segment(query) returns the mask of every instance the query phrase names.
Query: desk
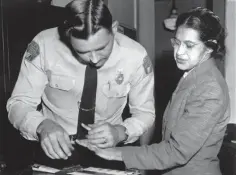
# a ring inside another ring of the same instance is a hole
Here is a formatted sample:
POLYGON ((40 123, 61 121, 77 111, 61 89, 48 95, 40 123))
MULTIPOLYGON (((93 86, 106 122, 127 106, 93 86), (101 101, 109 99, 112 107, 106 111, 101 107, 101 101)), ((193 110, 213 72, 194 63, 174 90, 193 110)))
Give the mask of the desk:
POLYGON ((2 172, 1 171, 1 175, 52 175, 51 173, 39 172, 33 171, 29 169, 24 169, 26 170, 17 170, 13 171, 15 170, 10 170, 2 172))
POLYGON ((66 175, 67 173, 74 172, 81 172, 81 174, 96 175, 139 175, 141 174, 139 170, 131 169, 132 170, 123 171, 108 169, 91 167, 87 168, 80 169, 82 168, 79 166, 75 166, 75 167, 64 169, 62 171, 55 173, 48 173, 36 171, 34 171, 30 168, 25 169, 16 171, 6 171, 3 173, 0 174, 3 175, 54 175, 66 175))
MULTIPOLYGON (((55 175, 57 174, 42 172, 34 171, 29 169, 25 169, 25 170, 8 171, 5 171, 0 174, 2 175, 55 175)), ((66 173, 60 173, 60 175, 66 175, 66 173)))

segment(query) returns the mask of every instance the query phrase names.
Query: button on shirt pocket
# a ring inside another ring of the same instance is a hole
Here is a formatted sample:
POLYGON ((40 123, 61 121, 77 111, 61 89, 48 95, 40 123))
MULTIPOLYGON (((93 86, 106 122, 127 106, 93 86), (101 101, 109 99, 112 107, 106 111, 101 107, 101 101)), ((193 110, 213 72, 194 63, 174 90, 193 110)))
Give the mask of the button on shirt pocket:
POLYGON ((75 85, 75 79, 71 77, 67 76, 51 75, 51 79, 49 84, 50 86, 50 87, 62 90, 67 91, 71 90, 75 85))

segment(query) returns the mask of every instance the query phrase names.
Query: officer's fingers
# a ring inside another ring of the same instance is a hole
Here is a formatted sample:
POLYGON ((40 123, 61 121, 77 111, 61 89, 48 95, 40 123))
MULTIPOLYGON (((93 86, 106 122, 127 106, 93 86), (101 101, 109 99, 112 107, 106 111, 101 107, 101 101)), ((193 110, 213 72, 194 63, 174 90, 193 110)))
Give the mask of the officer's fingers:
POLYGON ((104 137, 106 140, 106 142, 112 142, 114 141, 114 137, 112 133, 107 132, 103 131, 99 132, 93 134, 89 134, 88 133, 87 138, 90 142, 92 141, 101 140, 101 142, 104 141, 104 137))
POLYGON ((102 132, 92 133, 94 134, 89 134, 85 137, 87 137, 87 139, 91 140, 96 139, 100 139, 105 137, 106 136, 103 131, 102 132))
POLYGON ((88 140, 87 139, 79 140, 76 139, 75 142, 80 145, 84 147, 88 147, 88 140))
POLYGON ((111 136, 105 136, 104 139, 103 143, 98 144, 96 145, 100 148, 109 148, 115 146, 117 143, 113 137, 111 136))
POLYGON ((104 138, 94 140, 90 140, 92 141, 89 140, 91 144, 92 145, 94 145, 99 148, 108 148, 113 146, 114 145, 114 141, 113 140, 106 137, 102 137, 104 138))
POLYGON ((91 126, 90 128, 89 126, 84 124, 85 123, 81 123, 81 126, 88 131, 89 131, 91 130, 91 126))
POLYGON ((106 142, 106 138, 102 137, 102 138, 93 139, 89 140, 89 143, 93 145, 104 144, 106 142))
POLYGON ((101 121, 96 122, 98 123, 93 124, 89 124, 88 127, 93 128, 91 129, 98 127, 107 123, 108 122, 101 121))
POLYGON ((58 142, 60 146, 60 147, 66 155, 68 157, 66 157, 67 159, 70 155, 71 157, 70 143, 68 145, 64 137, 58 137, 58 142))
POLYGON ((96 151, 97 147, 93 145, 90 144, 87 139, 83 139, 85 140, 75 140, 76 143, 82 146, 87 148, 92 151, 96 151))
POLYGON ((52 148, 54 151, 59 157, 60 158, 65 159, 69 158, 67 156, 62 149, 59 144, 58 139, 58 138, 63 136, 60 135, 58 136, 56 136, 50 137, 51 144, 52 148))
POLYGON ((49 158, 53 159, 55 158, 51 155, 50 154, 47 149, 45 145, 42 143, 41 142, 41 146, 45 153, 49 158))
POLYGON ((71 145, 75 143, 71 141, 68 134, 65 132, 64 134, 64 138, 68 147, 69 147, 70 151, 73 151, 74 149, 73 145, 71 145))
POLYGON ((101 133, 105 132, 109 132, 109 128, 108 128, 107 124, 103 124, 105 125, 101 125, 97 127, 93 128, 89 131, 88 132, 89 135, 101 133))
POLYGON ((45 143, 43 143, 49 154, 55 159, 60 159, 60 158, 56 153, 53 148, 51 142, 49 138, 45 138, 43 142, 45 143))

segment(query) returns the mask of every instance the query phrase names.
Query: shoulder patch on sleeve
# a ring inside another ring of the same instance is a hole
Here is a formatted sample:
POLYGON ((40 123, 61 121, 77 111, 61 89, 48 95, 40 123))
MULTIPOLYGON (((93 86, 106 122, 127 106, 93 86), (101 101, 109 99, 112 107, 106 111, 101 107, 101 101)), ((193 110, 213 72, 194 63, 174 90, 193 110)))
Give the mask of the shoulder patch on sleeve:
POLYGON ((28 46, 26 51, 25 58, 25 59, 29 61, 33 61, 39 54, 40 53, 40 49, 38 43, 37 43, 34 41, 32 41, 28 46))
POLYGON ((152 72, 153 70, 152 64, 150 58, 147 56, 146 56, 143 61, 143 66, 146 74, 148 74, 152 72))

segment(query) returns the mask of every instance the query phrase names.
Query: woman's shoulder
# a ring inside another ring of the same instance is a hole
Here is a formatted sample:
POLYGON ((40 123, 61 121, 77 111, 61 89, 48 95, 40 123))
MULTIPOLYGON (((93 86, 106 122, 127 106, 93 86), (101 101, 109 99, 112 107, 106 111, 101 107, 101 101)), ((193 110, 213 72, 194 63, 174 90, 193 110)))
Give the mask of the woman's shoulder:
POLYGON ((197 67, 192 71, 192 75, 191 77, 193 80, 195 85, 198 86, 203 86, 209 84, 211 84, 217 87, 217 86, 222 87, 226 86, 226 82, 222 74, 218 68, 216 64, 214 59, 211 59, 209 60, 197 67))

